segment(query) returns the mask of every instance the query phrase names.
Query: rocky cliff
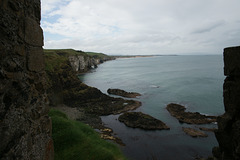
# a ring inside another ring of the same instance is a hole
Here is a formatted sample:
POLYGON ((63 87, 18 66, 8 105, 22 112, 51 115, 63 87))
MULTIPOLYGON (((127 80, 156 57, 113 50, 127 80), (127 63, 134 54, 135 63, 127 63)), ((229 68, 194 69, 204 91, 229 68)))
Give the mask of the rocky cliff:
POLYGON ((219 159, 228 160, 240 160, 240 47, 233 47, 229 48, 224 48, 224 72, 225 76, 227 76, 224 82, 223 89, 225 111, 224 115, 220 116, 218 119, 218 130, 216 133, 216 137, 219 143, 219 149, 214 148, 214 156, 219 159))
POLYGON ((105 61, 112 60, 116 58, 109 56, 102 53, 89 52, 85 52, 71 49, 45 49, 44 51, 46 55, 53 54, 58 55, 64 57, 69 61, 71 66, 73 70, 79 73, 85 72, 93 68, 97 68, 97 66, 105 61))
POLYGON ((40 21, 41 17, 40 10, 40 0, 1 0, 0 5, 0 87, 0 159, 39 160, 44 160, 53 159, 53 143, 51 137, 51 121, 48 115, 48 101, 46 91, 46 83, 44 67, 43 47, 43 32, 40 26, 40 21))
MULTIPOLYGON (((76 107, 88 114, 101 115, 115 114, 129 110, 134 109, 140 106, 140 102, 135 101, 131 100, 125 100, 121 98, 116 98, 110 97, 100 91, 96 88, 88 86, 80 81, 77 76, 77 72, 73 68, 67 56, 61 54, 53 53, 45 53, 46 65, 46 71, 48 79, 48 95, 52 106, 55 106, 59 104, 64 104, 70 107, 76 107)), ((76 57, 80 55, 72 55, 76 57)))
POLYGON ((96 68, 99 63, 100 65, 100 59, 87 57, 81 56, 69 56, 68 59, 69 57, 69 61, 74 71, 83 72, 88 70, 92 68, 96 68))

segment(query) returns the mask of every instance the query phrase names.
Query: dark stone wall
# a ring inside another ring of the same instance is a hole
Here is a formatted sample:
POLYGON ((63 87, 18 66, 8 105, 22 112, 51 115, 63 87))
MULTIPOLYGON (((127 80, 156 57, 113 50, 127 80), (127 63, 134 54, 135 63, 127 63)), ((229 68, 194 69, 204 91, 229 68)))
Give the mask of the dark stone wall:
POLYGON ((223 89, 225 111, 224 115, 220 116, 218 119, 218 130, 216 133, 216 137, 219 143, 219 151, 215 152, 221 154, 216 157, 225 160, 240 160, 240 47, 231 47, 224 49, 224 72, 225 76, 227 76, 224 82, 223 89))
POLYGON ((41 13, 40 0, 0 0, 0 159, 18 160, 44 160, 53 159, 53 143, 51 137, 51 121, 48 115, 48 101, 46 91, 46 83, 44 67, 43 47, 43 32, 40 26, 41 13))

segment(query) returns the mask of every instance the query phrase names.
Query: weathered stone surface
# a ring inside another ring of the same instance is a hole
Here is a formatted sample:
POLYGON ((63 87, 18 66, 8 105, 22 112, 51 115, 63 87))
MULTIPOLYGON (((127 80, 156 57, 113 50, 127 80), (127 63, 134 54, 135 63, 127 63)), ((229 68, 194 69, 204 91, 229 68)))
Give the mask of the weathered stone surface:
POLYGON ((86 62, 85 64, 84 56, 69 56, 69 61, 74 71, 84 71, 86 67, 86 62))
POLYGON ((43 38, 42 31, 40 27, 40 0, 4 0, 0 2, 0 78, 0 138, 0 159, 4 160, 8 159, 31 160, 43 160, 53 159, 53 145, 51 137, 51 121, 48 115, 48 101, 46 93, 46 84, 45 73, 42 69, 44 62, 42 58, 42 53, 43 38), (35 46, 39 46, 33 50, 31 48, 35 46), (39 66, 33 66, 37 64, 39 66))
POLYGON ((121 122, 123 122, 126 126, 134 128, 139 128, 147 130, 168 130, 170 129, 166 124, 159 120, 155 118, 141 112, 127 112, 119 116, 118 120, 121 122))
POLYGON ((240 159, 240 106, 240 69, 240 47, 232 47, 224 49, 224 74, 227 76, 224 82, 223 90, 225 113, 217 119, 218 125, 218 129, 215 133, 217 139, 219 144, 219 149, 217 149, 217 155, 214 151, 214 156, 220 159, 232 160, 236 160, 240 159))
POLYGON ((185 112, 186 108, 184 106, 177 104, 172 103, 167 105, 167 109, 170 113, 173 116, 178 119, 180 123, 197 124, 206 124, 214 122, 218 121, 216 116, 209 116, 203 115, 197 112, 185 112))
POLYGON ((43 45, 43 32, 41 28, 37 22, 35 20, 28 17, 25 20, 25 42, 33 46, 35 46, 42 47, 43 45), (36 38, 37 37, 39 38, 36 38))
POLYGON ((182 130, 187 134, 193 137, 207 137, 208 135, 203 132, 192 128, 188 128, 182 127, 182 130))
POLYGON ((30 47, 28 51, 28 69, 31 71, 40 72, 38 71, 43 71, 45 66, 44 62, 43 51, 42 47, 30 47))
POLYGON ((235 46, 237 47, 233 47, 225 48, 224 51, 224 75, 227 76, 240 76, 240 62, 239 64, 240 58, 240 46, 235 46))
POLYGON ((108 89, 107 91, 109 94, 116 95, 128 98, 136 98, 137 96, 141 96, 141 94, 134 92, 127 92, 123 90, 119 89, 108 89))

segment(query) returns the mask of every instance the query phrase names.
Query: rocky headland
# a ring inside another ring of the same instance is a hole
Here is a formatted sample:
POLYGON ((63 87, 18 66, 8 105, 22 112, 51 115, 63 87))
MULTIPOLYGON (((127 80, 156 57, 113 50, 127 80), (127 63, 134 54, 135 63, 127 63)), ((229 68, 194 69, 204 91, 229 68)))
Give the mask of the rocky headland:
POLYGON ((119 116, 118 120, 121 122, 123 122, 126 126, 134 128, 138 128, 146 130, 168 130, 170 129, 166 124, 159 120, 149 115, 145 114, 141 112, 128 112, 119 116))
MULTIPOLYGON (((126 100, 122 98, 114 98, 102 93, 101 91, 96 88, 88 86, 80 81, 77 75, 86 72, 91 69, 94 63, 90 64, 90 62, 96 61, 103 62, 107 60, 113 60, 109 56, 101 54, 98 58, 98 53, 93 56, 88 54, 84 52, 68 49, 66 50, 45 50, 44 55, 46 63, 45 69, 47 74, 48 86, 48 97, 50 102, 50 106, 54 107, 59 106, 65 106, 64 109, 60 107, 60 110, 69 115, 75 116, 71 108, 78 111, 78 115, 76 119, 77 120, 89 125, 96 129, 100 131, 106 129, 101 120, 100 116, 114 114, 118 114, 132 110, 134 110, 140 106, 141 106, 141 102, 133 100, 126 100), (80 62, 79 57, 85 57, 80 62), (81 69, 81 66, 85 66, 85 69, 81 69), (71 65, 73 64, 78 64, 78 66, 71 65), (76 62, 75 62, 73 57, 75 57, 76 62), (84 64, 89 64, 87 66, 84 64)), ((102 138, 106 139, 110 139, 114 140, 122 145, 123 144, 118 138, 113 136, 112 132, 102 132, 102 138)))
POLYGON ((132 92, 127 92, 123 90, 119 89, 109 89, 107 90, 108 94, 116 95, 128 98, 135 98, 139 96, 141 96, 141 94, 140 93, 132 92))
POLYGON ((172 116, 178 119, 180 123, 195 124, 206 124, 214 122, 218 121, 216 116, 209 116, 203 115, 198 112, 188 112, 184 111, 187 109, 183 106, 178 104, 170 103, 172 104, 168 104, 166 108, 172 116))

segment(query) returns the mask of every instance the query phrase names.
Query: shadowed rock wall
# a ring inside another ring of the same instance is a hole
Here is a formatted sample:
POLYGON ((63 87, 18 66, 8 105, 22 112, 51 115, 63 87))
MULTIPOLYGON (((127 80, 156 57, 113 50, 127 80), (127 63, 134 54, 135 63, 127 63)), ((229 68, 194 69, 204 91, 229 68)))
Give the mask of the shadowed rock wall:
POLYGON ((51 121, 48 115, 48 101, 46 93, 46 84, 44 68, 43 45, 43 32, 40 26, 41 13, 40 0, 0 0, 0 159, 7 159, 42 160, 53 159, 53 143, 51 137, 51 121))
POLYGON ((216 137, 219 143, 219 149, 220 155, 216 155, 219 159, 228 160, 239 160, 240 158, 240 47, 233 47, 229 48, 225 48, 224 51, 224 72, 225 76, 227 76, 224 82, 223 91, 225 111, 224 115, 220 116, 218 119, 218 130, 216 133, 216 137))

